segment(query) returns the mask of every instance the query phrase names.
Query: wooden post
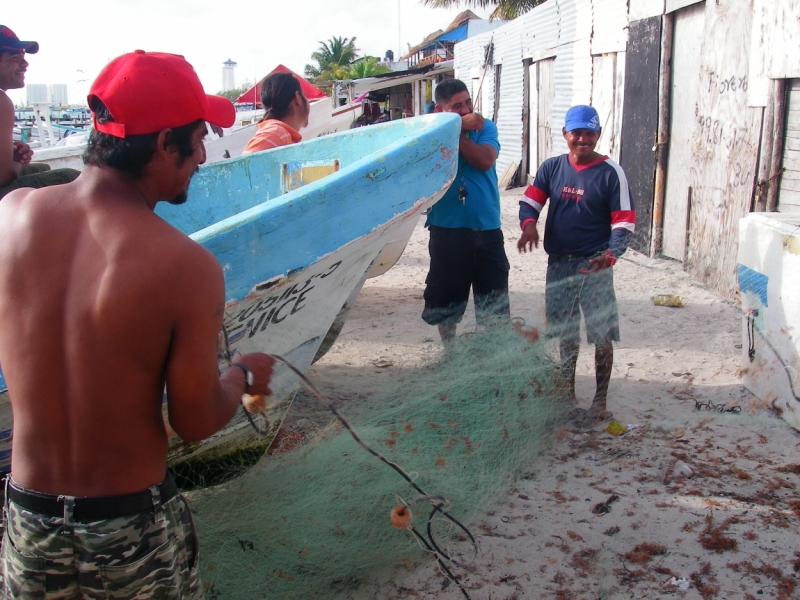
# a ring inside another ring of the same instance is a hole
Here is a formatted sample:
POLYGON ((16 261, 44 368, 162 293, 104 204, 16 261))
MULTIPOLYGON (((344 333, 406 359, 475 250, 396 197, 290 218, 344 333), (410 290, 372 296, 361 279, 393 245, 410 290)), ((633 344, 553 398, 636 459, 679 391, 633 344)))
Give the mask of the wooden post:
POLYGON ((765 212, 767 204, 767 196, 769 185, 769 175, 772 157, 774 112, 775 106, 771 92, 764 113, 761 136, 761 147, 759 156, 759 160, 757 180, 755 191, 755 195, 754 212, 765 212))
POLYGON ((653 209, 652 218, 651 257, 656 257, 661 253, 663 234, 663 218, 665 195, 666 173, 666 166, 668 155, 668 148, 670 117, 671 79, 671 67, 673 36, 674 12, 662 16, 661 53, 659 71, 659 104, 658 125, 655 148, 655 175, 653 209))
POLYGON ((691 223, 692 201, 692 196, 693 190, 690 185, 687 192, 687 205, 685 229, 686 233, 683 261, 683 270, 686 271, 688 266, 688 262, 691 242, 691 223))
POLYGON ((531 59, 523 59, 523 109, 522 116, 523 130, 521 156, 521 160, 518 178, 517 185, 521 187, 527 185, 530 167, 530 156, 529 158, 531 117, 530 106, 530 72, 532 61, 531 59))
POLYGON ((773 84, 774 106, 773 137, 772 151, 766 209, 769 212, 775 212, 777 208, 784 145, 786 117, 785 94, 785 79, 774 79, 773 84))

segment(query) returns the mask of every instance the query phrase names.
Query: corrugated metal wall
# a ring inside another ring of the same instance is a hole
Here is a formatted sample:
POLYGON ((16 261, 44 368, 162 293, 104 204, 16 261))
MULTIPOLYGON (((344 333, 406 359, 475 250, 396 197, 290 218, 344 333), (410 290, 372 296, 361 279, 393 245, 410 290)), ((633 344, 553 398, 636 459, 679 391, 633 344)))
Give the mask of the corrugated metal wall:
MULTIPOLYGON (((554 56, 555 95, 552 108, 553 137, 551 146, 553 155, 566 152, 566 145, 561 135, 561 125, 568 107, 578 103, 589 104, 592 99, 592 55, 613 52, 624 52, 627 40, 627 0, 550 0, 521 17, 491 32, 461 42, 455 46, 455 62, 456 76, 465 80, 469 79, 471 70, 483 67, 484 48, 491 40, 494 45, 493 61, 495 65, 502 65, 497 123, 502 148, 496 166, 498 174, 502 174, 512 163, 519 165, 522 159, 523 145, 523 95, 524 59, 540 60, 554 56)), ((494 106, 482 106, 484 116, 491 116, 494 112, 494 106)), ((491 70, 491 84, 495 86, 494 75, 497 70, 491 70)), ((537 164, 530 164, 530 170, 535 170, 537 164)), ((484 86, 490 78, 488 73, 484 86)), ((547 157, 538 157, 540 161, 547 157)))
MULTIPOLYGON (((522 120, 524 87, 523 82, 524 67, 521 47, 524 22, 518 19, 495 31, 494 52, 494 65, 502 65, 500 85, 499 106, 491 110, 497 114, 497 126, 502 153, 497 162, 497 172, 501 176, 512 162, 519 165, 522 156, 523 124, 522 120)), ((491 118, 493 113, 484 113, 491 118)))

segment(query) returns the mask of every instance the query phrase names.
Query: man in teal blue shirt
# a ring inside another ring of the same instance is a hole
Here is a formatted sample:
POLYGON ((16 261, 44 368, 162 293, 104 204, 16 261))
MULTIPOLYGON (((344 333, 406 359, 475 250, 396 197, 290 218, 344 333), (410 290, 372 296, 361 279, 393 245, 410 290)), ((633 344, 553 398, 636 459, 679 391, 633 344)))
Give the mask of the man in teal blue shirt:
POLYGON ((431 261, 424 294, 425 306, 422 317, 428 324, 437 325, 442 341, 447 343, 455 337, 456 327, 465 312, 471 289, 473 294, 477 324, 483 326, 509 322, 508 278, 509 264, 504 248, 500 219, 499 189, 494 165, 500 148, 496 125, 475 113, 468 90, 462 80, 450 79, 439 84, 435 89, 436 112, 453 112, 462 117, 462 133, 459 143, 459 165, 455 180, 442 199, 431 208, 426 224, 430 231, 429 249, 431 261))

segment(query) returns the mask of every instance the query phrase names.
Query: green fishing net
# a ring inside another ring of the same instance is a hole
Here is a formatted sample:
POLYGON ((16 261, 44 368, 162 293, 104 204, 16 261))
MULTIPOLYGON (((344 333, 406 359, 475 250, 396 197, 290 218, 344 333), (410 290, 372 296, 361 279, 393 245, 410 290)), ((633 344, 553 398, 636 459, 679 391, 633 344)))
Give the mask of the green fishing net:
POLYGON ((389 514, 396 505, 409 505, 420 537, 434 540, 441 552, 455 561, 447 564, 457 577, 476 554, 468 534, 455 521, 468 528, 530 466, 549 439, 549 435, 569 408, 559 390, 554 364, 543 343, 533 343, 506 327, 459 337, 451 352, 434 356, 428 365, 392 369, 398 374, 381 380, 378 392, 338 408, 366 444, 408 473, 419 489, 414 489, 397 471, 362 448, 338 421, 333 421, 306 442, 286 452, 265 456, 240 476, 215 486, 195 489, 188 493, 200 540, 202 573, 208 598, 261 599, 330 598, 352 595, 362 584, 385 582, 394 571, 437 559, 413 533, 392 527, 389 514), (418 500, 422 492, 448 500, 443 508, 454 521, 433 510, 431 538, 427 538, 428 520, 437 501, 418 500))

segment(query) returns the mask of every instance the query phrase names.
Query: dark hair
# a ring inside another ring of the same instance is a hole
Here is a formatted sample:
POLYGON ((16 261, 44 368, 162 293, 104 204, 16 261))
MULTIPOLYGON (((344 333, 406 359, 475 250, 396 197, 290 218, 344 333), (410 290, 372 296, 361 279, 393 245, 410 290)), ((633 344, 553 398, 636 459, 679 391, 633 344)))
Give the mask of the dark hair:
POLYGON ((265 114, 262 120, 273 119, 281 119, 287 115, 291 104, 298 91, 305 100, 300 83, 294 75, 290 73, 275 73, 266 77, 262 82, 260 88, 260 95, 262 104, 265 110, 265 114))
MULTIPOLYGON (((90 134, 88 144, 82 158, 84 163, 99 166, 106 166, 123 172, 138 178, 155 153, 155 145, 159 132, 154 133, 128 136, 123 139, 93 129, 90 134)), ((177 148, 180 157, 184 159, 191 157, 195 149, 192 143, 192 135, 204 121, 200 120, 178 127, 172 128, 172 134, 167 143, 177 148)), ((94 96, 90 102, 90 107, 97 119, 98 123, 114 122, 105 104, 94 96)))
POLYGON ((440 105, 449 100, 455 95, 462 92, 468 92, 467 88, 464 82, 458 79, 446 79, 436 86, 434 95, 436 104, 440 105))

